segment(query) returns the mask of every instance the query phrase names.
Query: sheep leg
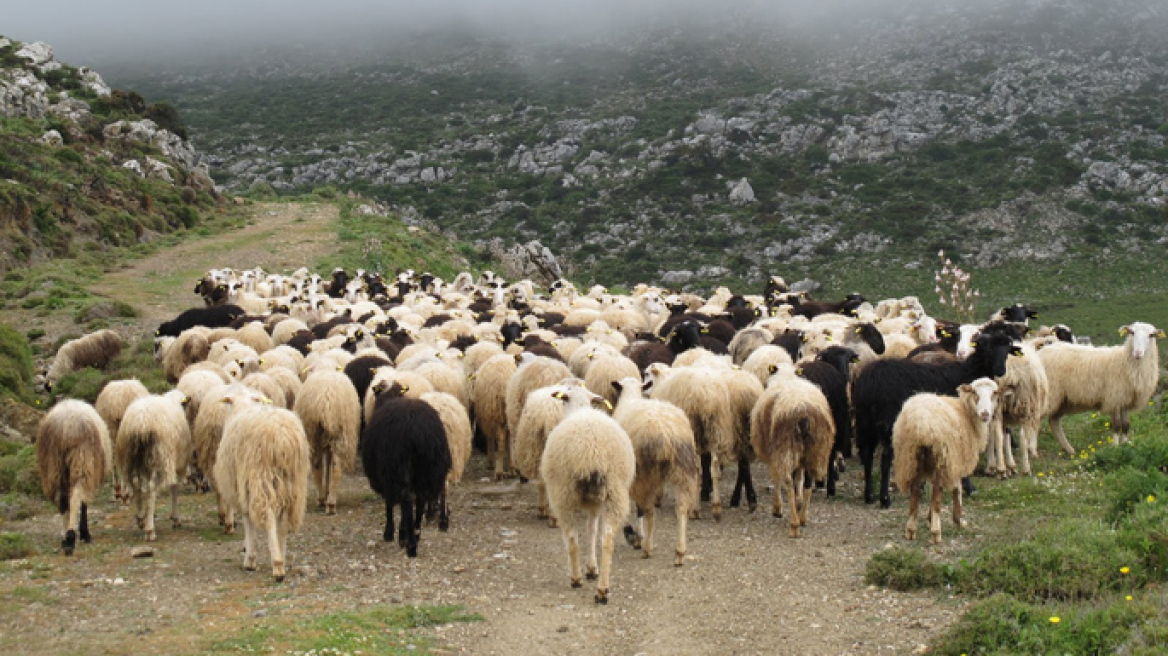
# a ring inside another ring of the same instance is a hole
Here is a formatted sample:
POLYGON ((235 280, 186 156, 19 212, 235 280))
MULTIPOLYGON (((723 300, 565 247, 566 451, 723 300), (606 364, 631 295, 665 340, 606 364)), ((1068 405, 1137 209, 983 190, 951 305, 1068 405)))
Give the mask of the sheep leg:
POLYGON ((636 506, 636 512, 638 523, 637 529, 631 524, 626 524, 623 530, 626 541, 631 548, 638 549, 642 548, 644 532, 644 511, 639 502, 636 506))
POLYGON ((414 500, 410 494, 403 492, 400 500, 402 517, 398 525, 398 542, 399 548, 407 548, 408 544, 408 538, 412 531, 413 509, 413 504, 414 500))
POLYGON ((447 481, 443 487, 439 501, 439 531, 446 532, 449 528, 448 491, 449 484, 447 481))
MULTIPOLYGON (((77 535, 71 524, 72 508, 66 505, 61 514, 63 533, 62 548, 64 555, 71 556, 75 550, 77 535)), ((63 500, 66 504, 70 504, 70 500, 62 494, 63 500)))
POLYGON ((148 483, 146 495, 147 495, 146 503, 145 524, 144 528, 146 541, 154 541, 156 537, 154 514, 155 514, 157 495, 157 486, 152 476, 148 483))
POLYGON ((768 467, 774 486, 774 493, 772 509, 772 516, 778 518, 783 517, 782 510, 783 500, 782 493, 783 487, 781 469, 772 462, 768 462, 768 467))
POLYGON ((997 472, 999 459, 999 450, 997 442, 998 438, 997 432, 998 426, 996 418, 993 423, 987 428, 987 441, 985 449, 986 457, 986 462, 985 471, 986 475, 992 475, 997 472))
POLYGON ((391 498, 387 497, 385 501, 386 511, 386 522, 383 534, 383 541, 389 542, 393 540, 394 530, 393 509, 394 505, 391 498))
POLYGON ((1052 415, 1049 419, 1050 428, 1052 432, 1058 440, 1061 448, 1069 455, 1074 455, 1075 451, 1074 447, 1068 441, 1061 425, 1061 415, 1052 415))
MULTIPOLYGON (((645 512, 643 519, 644 524, 643 531, 643 558, 649 558, 651 555, 655 525, 655 520, 656 508, 651 504, 645 512)), ((606 526, 606 532, 609 527, 606 526)))
POLYGON ((758 503, 758 498, 754 488, 750 468, 750 459, 744 455, 738 459, 739 477, 743 482, 745 486, 749 512, 753 512, 757 509, 758 503))
POLYGON ((959 484, 953 492, 953 520, 955 525, 959 527, 963 527, 966 525, 962 517, 963 513, 963 492, 959 484))
POLYGON ((801 475, 797 470, 793 472, 784 468, 785 474, 780 477, 781 484, 788 497, 790 515, 789 516, 789 537, 794 538, 800 537, 800 522, 798 504, 798 497, 796 491, 796 486, 801 489, 802 485, 801 479, 796 485, 795 480, 796 474, 801 475))
POLYGON ((232 534, 237 526, 237 522, 235 516, 235 510, 231 507, 226 507, 225 512, 224 534, 232 534))
POLYGON ((678 502, 676 505, 677 529, 677 545, 675 555, 674 565, 678 567, 682 566, 684 561, 684 557, 687 551, 687 526, 689 510, 686 503, 678 502))
POLYGON ((335 465, 333 456, 331 449, 324 452, 323 459, 322 473, 324 481, 325 491, 325 509, 326 515, 336 515, 335 474, 334 469, 335 465))
POLYGON ((243 566, 246 571, 256 571, 255 540, 255 534, 256 528, 250 515, 244 515, 244 538, 245 554, 243 566))
POLYGON ((266 523, 273 576, 277 582, 282 582, 286 576, 284 559, 281 547, 281 539, 277 516, 272 509, 268 509, 266 516, 266 523))
MULTIPOLYGON (((1005 468, 1011 477, 1017 470, 1016 462, 1013 454, 1015 438, 1014 437, 1014 428, 1007 428, 1004 440, 1004 446, 1005 468)), ((1023 445, 1023 451, 1025 451, 1025 445, 1023 445)))
POLYGON ((720 522, 722 515, 722 505, 720 493, 721 463, 717 454, 711 454, 710 477, 711 475, 711 509, 712 515, 716 522, 720 522))
POLYGON ((918 526, 918 514, 921 497, 922 487, 921 483, 918 479, 914 478, 910 484, 909 517, 905 527, 905 538, 910 541, 915 540, 918 526))
POLYGON ((875 447, 861 446, 860 451, 860 456, 864 477, 864 500, 866 504, 872 504, 875 500, 872 487, 872 470, 874 463, 875 447))
POLYGON ((609 588, 611 566, 614 548, 615 537, 614 524, 619 518, 606 517, 603 527, 603 539, 600 574, 595 602, 599 604, 607 604, 609 588))
POLYGON ((495 435, 490 435, 485 438, 488 462, 497 472, 498 468, 497 458, 501 457, 498 453, 499 449, 498 446, 499 438, 495 435))
POLYGON ((171 502, 171 514, 170 518, 172 523, 172 528, 177 528, 181 527, 181 521, 178 510, 179 493, 177 484, 175 484, 170 487, 171 502))
POLYGON ((419 499, 415 499, 412 491, 403 492, 402 513, 403 517, 400 534, 405 540, 405 545, 408 557, 417 558, 417 548, 421 522, 425 504, 419 499))
POLYGON ((312 468, 312 473, 314 485, 318 493, 318 509, 324 509, 327 495, 324 481, 323 466, 319 464, 315 464, 312 468))
POLYGON ((495 480, 504 480, 507 476, 509 448, 508 429, 501 430, 498 437, 499 443, 496 448, 496 457, 494 461, 495 467, 495 480))
POLYGON ((1116 431, 1115 444, 1118 445, 1131 441, 1128 435, 1130 427, 1129 413, 1127 409, 1122 409, 1112 416, 1112 427, 1116 431))
POLYGON ((562 528, 562 534, 568 552, 570 573, 571 587, 578 588, 582 586, 580 567, 578 530, 575 521, 566 521, 562 528))
POLYGON ((881 456, 881 475, 880 502, 881 508, 888 509, 891 505, 890 489, 891 477, 891 469, 893 457, 893 449, 890 443, 883 445, 881 456))
POLYGON ((943 494, 943 490, 939 481, 934 476, 930 498, 930 527, 933 544, 940 544, 941 540, 941 511, 943 494))
POLYGON ((702 471, 701 478, 700 501, 705 502, 710 500, 711 492, 713 485, 713 481, 711 473, 712 465, 712 455, 707 452, 700 454, 701 469, 702 471))
POLYGON ((538 501, 537 517, 543 519, 547 519, 550 528, 557 528, 557 518, 551 514, 548 500, 546 484, 540 479, 537 484, 539 503, 538 501))
POLYGON ((82 502, 80 505, 80 517, 79 536, 83 543, 89 543, 92 541, 88 525, 87 508, 87 504, 82 502))
POLYGON ((836 485, 838 480, 839 472, 837 468, 837 459, 836 454, 839 452, 833 452, 828 464, 827 480, 826 485, 826 493, 828 497, 834 497, 836 494, 836 485))
POLYGON ((144 504, 145 500, 143 490, 138 486, 133 486, 131 490, 131 494, 135 509, 135 515, 137 528, 144 529, 145 525, 145 515, 144 504))
POLYGON ((414 499, 414 516, 410 534, 408 539, 407 556, 412 557, 417 557, 417 550, 420 539, 420 532, 422 525, 423 514, 426 506, 420 499, 414 499))
POLYGON ((1019 457, 1021 461, 1021 468, 1020 470, 1023 475, 1031 475, 1031 469, 1030 458, 1031 430, 1028 425, 1024 425, 1019 428, 1020 442, 1019 457))
POLYGON ((588 520, 588 529, 587 538, 589 552, 586 567, 585 577, 590 580, 594 580, 598 577, 597 554, 597 542, 599 538, 600 528, 600 517, 599 513, 592 513, 588 520))
MULTIPOLYGON (((805 478, 802 481, 802 486, 800 510, 800 526, 806 526, 807 522, 809 507, 811 499, 813 486, 808 484, 805 478)), ((805 473, 806 470, 799 470, 805 473)), ((794 479, 798 481, 801 479, 794 479)))

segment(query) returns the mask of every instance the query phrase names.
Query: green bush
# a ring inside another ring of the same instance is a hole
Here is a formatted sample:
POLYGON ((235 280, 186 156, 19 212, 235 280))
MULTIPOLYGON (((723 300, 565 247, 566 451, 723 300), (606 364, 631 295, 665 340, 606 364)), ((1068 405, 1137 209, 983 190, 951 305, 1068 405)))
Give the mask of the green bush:
POLYGON ((865 580, 870 584, 878 585, 900 591, 908 591, 940 586, 945 583, 946 575, 944 566, 928 561, 920 550, 896 547, 875 553, 869 560, 866 567, 865 580))
POLYGON ((1104 485, 1113 501, 1107 515, 1108 521, 1118 521, 1133 511, 1150 497, 1168 499, 1168 475, 1157 469, 1143 470, 1132 467, 1126 467, 1107 476, 1104 485))
POLYGON ((1155 645, 1156 635, 1162 635, 1165 621, 1155 603, 1141 600, 1128 601, 1124 597, 1098 606, 1040 605, 1025 603, 1007 594, 999 593, 979 602, 931 646, 930 653, 941 656, 1039 654, 1163 653, 1155 651, 1142 651, 1155 645))
POLYGON ((8 395, 26 403, 31 401, 34 372, 31 349, 26 338, 8 324, 0 324, 0 396, 8 395))
POLYGON ((1117 542, 1123 547, 1140 555, 1143 567, 1150 579, 1158 581, 1168 580, 1168 498, 1162 497, 1146 498, 1132 510, 1118 529, 1117 542))
POLYGON ((1075 519, 1051 524, 1040 528, 1032 539, 991 544, 973 561, 958 568, 956 580, 958 590, 980 596, 987 596, 997 592, 1004 592, 1028 599, 1080 600, 1089 599, 1147 582, 1151 573, 1143 566, 1140 553, 1120 542, 1116 533, 1099 522, 1075 519))
MULTIPOLYGON (((29 495, 37 495, 41 493, 34 445, 19 445, 17 449, 0 457, 0 494, 10 493, 14 492, 29 495)), ((6 442, 9 446, 15 443, 6 442)))
POLYGON ((27 535, 20 533, 4 532, 0 534, 0 561, 10 560, 24 558, 35 553, 30 540, 27 535))
POLYGON ((91 368, 84 368, 62 376, 53 387, 52 392, 54 399, 69 398, 81 399, 90 403, 94 402, 107 377, 104 372, 91 368))

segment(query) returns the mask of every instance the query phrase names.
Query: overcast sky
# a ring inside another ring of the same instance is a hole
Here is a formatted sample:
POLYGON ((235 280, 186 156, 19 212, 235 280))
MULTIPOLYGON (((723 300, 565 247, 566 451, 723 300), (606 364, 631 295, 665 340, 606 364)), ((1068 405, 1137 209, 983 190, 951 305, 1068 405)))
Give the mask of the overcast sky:
POLYGON ((485 29, 612 30, 653 17, 701 17, 728 12, 763 15, 788 22, 876 2, 906 4, 925 0, 406 0, 174 0, 56 0, 50 7, 30 0, 0 0, 0 34, 24 41, 46 41, 52 45, 60 59, 82 65, 96 58, 125 58, 147 53, 157 55, 167 51, 222 47, 226 44, 255 44, 277 39, 307 39, 342 42, 358 33, 365 39, 383 31, 387 36, 399 29, 418 29, 444 22, 485 29))

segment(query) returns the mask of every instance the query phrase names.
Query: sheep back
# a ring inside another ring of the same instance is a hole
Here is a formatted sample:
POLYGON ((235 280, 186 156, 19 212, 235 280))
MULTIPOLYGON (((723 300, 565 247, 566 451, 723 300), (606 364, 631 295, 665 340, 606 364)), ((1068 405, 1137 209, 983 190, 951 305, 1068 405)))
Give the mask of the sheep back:
POLYGON ((90 503, 112 465, 112 449, 108 430, 104 421, 93 407, 80 400, 64 400, 55 405, 42 419, 37 429, 36 438, 37 463, 42 489, 47 499, 66 509, 72 490, 80 489, 82 502, 90 503))

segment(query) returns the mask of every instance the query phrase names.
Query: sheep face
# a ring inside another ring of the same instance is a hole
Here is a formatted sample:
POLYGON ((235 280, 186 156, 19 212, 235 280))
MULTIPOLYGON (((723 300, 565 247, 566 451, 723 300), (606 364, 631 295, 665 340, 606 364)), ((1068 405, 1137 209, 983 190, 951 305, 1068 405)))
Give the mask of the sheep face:
POLYGON ((986 425, 994 418, 995 404, 998 397, 998 385, 992 380, 988 378, 980 378, 971 383, 960 386, 959 391, 961 395, 968 398, 968 403, 974 408, 976 416, 986 425))
POLYGON ((1127 337, 1131 344, 1131 354, 1134 359, 1140 360, 1147 354, 1150 348, 1156 348, 1156 339, 1165 337, 1164 331, 1156 329, 1153 325, 1141 322, 1135 322, 1119 329, 1121 336, 1127 337))

